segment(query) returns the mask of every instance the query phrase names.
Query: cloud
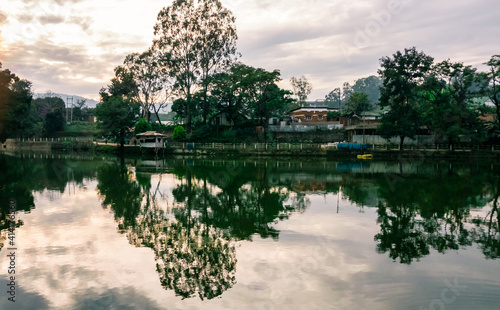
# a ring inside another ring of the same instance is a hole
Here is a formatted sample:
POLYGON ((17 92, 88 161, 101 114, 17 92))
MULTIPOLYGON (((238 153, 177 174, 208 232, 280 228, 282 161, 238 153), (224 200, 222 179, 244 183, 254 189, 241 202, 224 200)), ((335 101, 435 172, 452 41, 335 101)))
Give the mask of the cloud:
MULTIPOLYGON (((498 52, 498 45, 495 40, 500 24, 496 13, 500 10, 500 3, 492 0, 479 0, 474 2, 458 0, 451 5, 438 1, 423 3, 412 0, 334 1, 310 0, 222 0, 223 5, 234 11, 238 33, 238 49, 243 56, 241 60, 250 65, 270 70, 279 69, 285 81, 294 76, 307 76, 315 88, 309 99, 323 98, 329 91, 345 82, 376 74, 381 57, 391 55, 399 50, 414 46, 440 61, 447 58, 476 66, 488 60, 490 56, 498 52)), ((90 91, 94 86, 96 94, 102 85, 96 87, 95 80, 106 84, 113 75, 113 67, 120 65, 127 53, 144 51, 150 44, 157 13, 164 6, 170 4, 162 0, 154 0, 142 3, 131 0, 109 0, 105 5, 100 1, 25 0, 17 2, 7 2, 2 8, 4 15, 9 17, 2 28, 5 36, 10 35, 16 43, 3 44, 2 55, 3 64, 29 71, 18 73, 36 84, 40 83, 29 75, 35 72, 28 67, 49 66, 40 62, 41 58, 49 60, 43 48, 30 49, 32 53, 41 55, 22 55, 20 47, 23 41, 39 42, 44 41, 68 50, 59 49, 55 55, 64 60, 71 57, 84 62, 80 65, 74 63, 67 69, 73 77, 84 77, 79 86, 75 86, 71 78, 64 78, 68 73, 62 69, 57 71, 62 77, 56 86, 64 89, 49 88, 61 92, 68 92, 64 88, 90 91), (15 18, 17 26, 12 26, 15 18)))
POLYGON ((4 13, 3 14, 1 10, 0 13, 0 25, 2 25, 6 23, 7 21, 7 17, 4 13))
POLYGON ((65 17, 64 16, 50 15, 43 15, 45 16, 40 16, 38 19, 42 25, 49 24, 57 24, 64 23, 65 19, 65 17))

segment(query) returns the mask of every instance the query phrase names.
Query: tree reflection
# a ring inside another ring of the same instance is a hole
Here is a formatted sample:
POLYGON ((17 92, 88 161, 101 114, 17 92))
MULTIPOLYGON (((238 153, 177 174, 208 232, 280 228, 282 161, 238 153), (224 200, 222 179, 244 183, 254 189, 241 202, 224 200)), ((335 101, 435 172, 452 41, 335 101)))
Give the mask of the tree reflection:
POLYGON ((205 165, 191 166, 176 162, 174 166, 174 173, 180 181, 172 190, 174 205, 166 207, 167 201, 161 174, 157 175, 158 183, 152 180, 151 175, 142 172, 132 173, 123 164, 102 167, 98 174, 98 189, 104 206, 113 209, 121 231, 126 232, 130 243, 136 246, 145 246, 154 250, 157 269, 161 284, 165 289, 172 290, 179 296, 186 298, 214 299, 235 284, 236 260, 235 240, 249 240, 257 233, 263 238, 278 238, 280 232, 272 226, 276 221, 287 219, 293 212, 304 211, 308 204, 306 196, 302 194, 291 194, 286 186, 271 184, 269 172, 265 167, 258 168, 237 166, 225 173, 221 173, 221 167, 205 165))
POLYGON ((131 179, 123 160, 118 164, 113 164, 104 166, 99 169, 97 177, 98 183, 97 188, 99 196, 102 198, 102 206, 106 208, 109 207, 113 210, 115 217, 119 224, 119 229, 124 230, 135 225, 135 221, 141 210, 141 205, 143 194, 141 190, 141 186, 135 181, 131 179))
POLYGON ((491 259, 496 259, 500 257, 500 215, 499 208, 500 200, 499 202, 500 190, 500 171, 497 170, 492 181, 494 182, 495 186, 491 189, 494 193, 494 198, 491 205, 491 209, 485 217, 477 217, 472 221, 475 226, 472 233, 474 240, 479 244, 482 251, 486 258, 491 259))
POLYGON ((143 245, 153 249, 161 284, 164 288, 172 290, 179 296, 186 298, 198 296, 202 299, 212 299, 220 295, 225 291, 233 286, 235 282, 236 255, 234 245, 228 236, 224 234, 222 230, 194 221, 188 226, 176 220, 168 220, 160 211, 156 214, 152 213, 138 220, 138 224, 129 231, 128 236, 131 243, 137 246, 143 245))
MULTIPOLYGON (((449 170, 428 176, 416 175, 404 177, 404 181, 393 184, 389 182, 378 182, 380 196, 384 202, 378 205, 378 221, 380 225, 380 231, 375 237, 378 253, 384 253, 389 252, 389 257, 402 263, 409 264, 430 253, 431 248, 441 253, 470 246, 475 242, 480 244, 486 257, 493 258, 498 258, 498 215, 497 198, 494 198, 493 207, 487 218, 481 219, 472 219, 470 214, 471 208, 484 207, 494 194, 487 190, 489 183, 488 177, 493 174, 483 171, 470 170, 465 177, 462 170, 458 173, 450 164, 449 170), (477 226, 474 228, 469 224, 473 222, 477 226)), ((494 196, 498 197, 498 191, 494 196)))

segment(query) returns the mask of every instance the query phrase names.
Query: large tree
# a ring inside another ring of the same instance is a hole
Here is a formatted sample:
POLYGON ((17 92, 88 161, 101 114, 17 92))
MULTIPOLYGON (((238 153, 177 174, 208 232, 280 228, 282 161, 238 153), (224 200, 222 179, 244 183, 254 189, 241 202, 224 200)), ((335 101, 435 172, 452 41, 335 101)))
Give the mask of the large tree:
POLYGON ((425 79, 428 75, 433 63, 433 58, 421 52, 417 51, 415 47, 405 50, 403 54, 400 50, 391 57, 385 57, 381 58, 381 69, 377 70, 383 80, 383 84, 381 88, 380 105, 383 107, 389 107, 389 111, 382 116, 382 123, 379 129, 379 133, 386 138, 397 136, 400 138, 400 149, 403 149, 404 139, 407 137, 415 137, 422 124, 419 97, 419 93, 423 84, 425 79))
MULTIPOLYGON (((195 110, 193 96, 197 87, 202 80, 226 65, 234 57, 235 51, 236 31, 234 25, 234 18, 231 12, 223 7, 219 0, 201 0, 196 3, 192 0, 176 0, 172 5, 161 10, 158 15, 158 21, 154 28, 156 37, 154 43, 161 55, 161 59, 174 81, 174 87, 180 97, 186 101, 186 125, 190 130, 195 110)), ((203 117, 205 122, 208 115, 205 96, 203 103, 203 117)), ((205 91, 208 86, 204 85, 205 91)))
POLYGON ((345 109, 347 113, 351 114, 352 113, 358 115, 360 115, 364 112, 370 109, 371 105, 367 94, 361 93, 356 92, 352 94, 348 101, 347 101, 345 109))
POLYGON ((140 110, 140 105, 135 100, 137 92, 137 87, 133 79, 133 75, 122 67, 115 68, 115 78, 111 79, 111 84, 106 88, 102 88, 100 92, 101 101, 95 108, 94 113, 97 117, 99 121, 99 127, 104 135, 114 137, 120 144, 121 149, 123 151, 126 134, 139 118, 140 110))
POLYGON ((305 76, 303 76, 299 78, 293 77, 289 80, 293 88, 293 92, 297 99, 300 106, 305 106, 306 104, 307 97, 308 97, 312 90, 312 86, 311 84, 305 76))
POLYGON ((494 105, 495 115, 496 116, 494 122, 488 124, 488 128, 492 136, 496 138, 500 138, 500 55, 493 55, 488 62, 484 63, 489 67, 489 71, 480 75, 479 79, 481 83, 481 93, 488 97, 492 104, 494 105))
POLYGON ((149 122, 151 121, 151 114, 153 111, 159 120, 158 111, 167 104, 167 101, 170 95, 169 86, 169 81, 165 67, 160 64, 157 50, 153 47, 149 49, 141 54, 137 53, 130 54, 125 58, 124 65, 131 74, 137 88, 136 94, 137 96, 137 101, 141 104, 142 110, 142 117, 149 122))
MULTIPOLYGON (((0 141, 4 141, 9 137, 14 137, 23 138, 34 135, 33 127, 35 120, 31 105, 32 101, 32 97, 31 82, 20 78, 7 69, 5 70, 0 70, 0 141)), ((3 67, 0 62, 0 69, 3 67)))
POLYGON ((472 104, 472 99, 476 96, 477 76, 476 69, 469 66, 465 66, 461 63, 453 63, 448 60, 436 64, 433 68, 431 75, 427 78, 424 84, 424 95, 422 99, 424 106, 423 112, 424 122, 435 134, 437 142, 448 142, 452 150, 454 144, 461 141, 462 137, 473 140, 477 140, 481 131, 481 127, 478 118, 479 115, 476 108, 472 104))
POLYGON ((359 79, 355 81, 354 85, 352 87, 353 93, 361 93, 366 94, 371 105, 373 106, 377 105, 379 100, 380 94, 380 88, 382 85, 382 80, 377 76, 372 75, 368 77, 359 79))

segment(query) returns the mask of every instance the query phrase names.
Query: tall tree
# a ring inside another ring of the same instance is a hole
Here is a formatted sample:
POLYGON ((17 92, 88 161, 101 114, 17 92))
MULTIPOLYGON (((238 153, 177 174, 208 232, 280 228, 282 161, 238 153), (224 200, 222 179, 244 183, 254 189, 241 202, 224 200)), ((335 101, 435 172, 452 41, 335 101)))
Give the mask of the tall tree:
POLYGON ((424 94, 423 102, 425 102, 423 111, 424 121, 428 128, 434 131, 437 142, 446 140, 452 150, 454 144, 461 141, 461 137, 467 137, 467 139, 478 140, 482 130, 478 118, 478 113, 472 105, 472 100, 476 95, 476 69, 469 66, 464 66, 463 63, 452 63, 448 60, 436 64, 433 68, 432 73, 424 84, 424 94))
MULTIPOLYGON (((234 27, 234 18, 229 10, 223 8, 219 0, 201 0, 196 5, 194 0, 176 0, 172 5, 161 10, 158 15, 158 21, 155 27, 155 39, 154 43, 160 52, 163 63, 174 80, 174 87, 185 101, 186 105, 186 125, 190 131, 195 109, 193 95, 201 80, 225 65, 233 56, 235 52, 236 31, 234 27)), ((204 108, 203 116, 205 121, 208 113, 204 108)))
POLYGON ((200 5, 198 11, 198 18, 199 28, 201 33, 200 52, 199 56, 201 72, 200 109, 202 113, 202 123, 206 124, 210 111, 210 103, 208 91, 209 84, 208 77, 214 74, 225 71, 238 57, 236 48, 237 34, 235 24, 235 18, 230 10, 224 8, 219 0, 204 0, 200 5))
POLYGON ((300 106, 305 106, 308 95, 310 94, 312 90, 312 86, 311 84, 305 76, 303 76, 299 78, 293 77, 289 80, 293 88, 293 92, 297 99, 300 106))
MULTIPOLYGON (((35 119, 32 109, 32 86, 31 82, 20 78, 7 69, 5 70, 0 70, 0 141, 4 142, 7 137, 14 137, 23 138, 34 135, 33 126, 35 119)), ((2 68, 0 62, 0 69, 2 68)))
POLYGON ((327 104, 329 108, 337 108, 339 111, 342 107, 342 100, 341 89, 339 88, 334 88, 330 93, 325 96, 325 101, 327 104))
POLYGON ((271 72, 265 70, 261 68, 254 69, 252 73, 248 75, 246 80, 247 88, 247 92, 249 99, 249 105, 252 115, 260 121, 266 131, 269 123, 269 119, 274 116, 282 116, 288 109, 288 107, 296 101, 291 98, 291 92, 279 88, 277 84, 281 79, 279 70, 275 70, 271 72))
POLYGON ((371 105, 373 106, 377 105, 379 100, 380 94, 380 88, 382 85, 382 80, 377 76, 372 75, 368 77, 359 79, 355 81, 354 85, 352 87, 353 93, 362 93, 366 94, 371 105))
POLYGON ((149 122, 151 121, 151 112, 154 112, 159 120, 158 111, 167 104, 167 101, 170 95, 169 86, 169 82, 166 69, 160 65, 157 50, 153 47, 149 49, 141 54, 137 53, 130 54, 125 58, 124 65, 132 75, 134 81, 137 86, 137 101, 141 104, 142 110, 142 117, 149 122))
POLYGON ((404 139, 407 137, 414 137, 417 133, 422 123, 419 109, 420 105, 418 96, 425 78, 429 73, 434 59, 413 47, 405 50, 402 54, 400 50, 391 57, 385 57, 381 58, 381 68, 377 71, 383 80, 383 85, 381 89, 380 104, 383 107, 390 107, 389 111, 382 116, 382 123, 379 128, 379 132, 383 137, 388 138, 395 136, 399 136, 400 140, 400 149, 403 150, 404 139))
POLYGON ((100 92, 101 102, 96 107, 94 112, 100 122, 99 126, 104 135, 109 135, 114 137, 119 141, 121 150, 123 151, 126 134, 139 118, 140 110, 140 105, 135 100, 137 92, 137 87, 133 79, 132 74, 122 67, 115 68, 115 78, 111 79, 111 84, 106 88, 102 88, 100 92))
POLYGON ((344 82, 341 88, 336 88, 329 93, 329 94, 325 96, 325 100, 329 108, 336 108, 340 110, 344 107, 348 100, 354 92, 353 88, 352 87, 348 82, 344 82))
POLYGON ((495 138, 500 138, 500 55, 493 55, 488 62, 485 63, 489 68, 488 72, 481 74, 479 78, 481 82, 481 93, 487 96, 494 106, 495 106, 496 118, 492 124, 489 124, 489 129, 495 138))
POLYGON ((371 105, 367 95, 363 93, 354 92, 351 96, 347 102, 345 107, 346 111, 350 114, 351 113, 358 115, 360 115, 364 112, 370 109, 371 105))

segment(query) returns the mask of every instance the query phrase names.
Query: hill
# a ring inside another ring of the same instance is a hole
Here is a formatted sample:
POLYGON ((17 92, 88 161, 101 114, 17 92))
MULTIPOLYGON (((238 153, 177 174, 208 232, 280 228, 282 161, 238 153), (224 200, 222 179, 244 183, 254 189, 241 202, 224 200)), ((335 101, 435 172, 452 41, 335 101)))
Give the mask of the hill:
MULTIPOLYGON (((95 108, 95 107, 98 102, 92 99, 88 99, 80 96, 57 93, 52 93, 49 95, 58 97, 62 99, 66 104, 68 103, 67 98, 69 97, 73 97, 73 103, 75 103, 79 100, 86 100, 85 105, 90 108, 95 108)), ((33 97, 34 99, 39 98, 44 98, 48 96, 48 93, 35 93, 33 97)))

